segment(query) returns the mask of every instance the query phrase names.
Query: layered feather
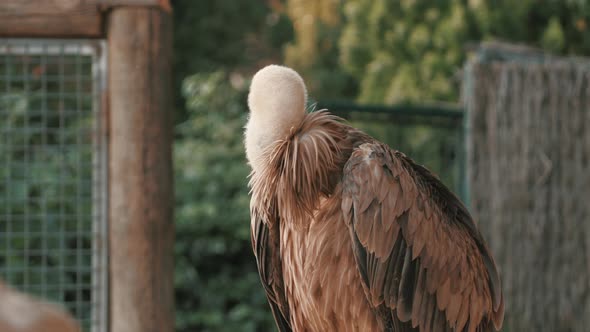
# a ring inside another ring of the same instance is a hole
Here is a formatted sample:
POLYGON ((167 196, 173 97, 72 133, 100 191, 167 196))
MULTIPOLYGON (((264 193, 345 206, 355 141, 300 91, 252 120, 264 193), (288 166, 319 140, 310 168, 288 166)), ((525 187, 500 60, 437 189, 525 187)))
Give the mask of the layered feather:
POLYGON ((367 296, 375 308, 388 307, 401 322, 411 322, 412 327, 417 327, 422 331, 489 331, 500 328, 503 317, 503 302, 498 274, 488 249, 463 205, 432 174, 403 155, 378 142, 369 142, 361 146, 353 152, 343 171, 343 191, 342 206, 344 217, 351 230, 358 265, 367 287, 367 296))
MULTIPOLYGON (((310 220, 318 206, 320 197, 329 195, 338 181, 343 165, 351 151, 347 129, 341 125, 339 118, 323 111, 318 111, 305 116, 300 126, 292 130, 288 136, 269 146, 263 153, 263 157, 267 162, 257 170, 253 170, 250 176, 250 183, 252 200, 258 204, 265 205, 276 199, 282 218, 294 223, 299 223, 310 220)), ((267 216, 266 220, 273 219, 267 216)))

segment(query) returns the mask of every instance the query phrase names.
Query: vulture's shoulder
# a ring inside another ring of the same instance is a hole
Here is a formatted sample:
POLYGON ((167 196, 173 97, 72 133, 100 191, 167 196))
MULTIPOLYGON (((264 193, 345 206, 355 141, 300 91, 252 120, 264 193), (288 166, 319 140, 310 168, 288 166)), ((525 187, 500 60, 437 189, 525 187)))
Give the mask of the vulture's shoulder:
POLYGON ((356 260, 366 291, 369 302, 381 315, 385 324, 391 326, 405 323, 408 329, 418 327, 423 331, 490 331, 501 328, 504 308, 499 276, 493 259, 483 239, 466 208, 455 195, 424 167, 416 164, 403 154, 381 143, 373 141, 361 145, 354 149, 344 167, 342 178, 342 211, 350 231, 356 260))

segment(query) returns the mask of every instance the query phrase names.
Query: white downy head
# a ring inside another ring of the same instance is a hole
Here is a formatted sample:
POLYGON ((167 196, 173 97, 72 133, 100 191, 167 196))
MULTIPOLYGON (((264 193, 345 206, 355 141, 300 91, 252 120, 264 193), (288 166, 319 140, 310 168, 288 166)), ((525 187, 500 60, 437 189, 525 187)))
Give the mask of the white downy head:
POLYGON ((251 167, 255 170, 262 166, 265 151, 275 143, 288 137, 292 130, 297 129, 302 122, 306 112, 307 93, 304 81, 298 73, 287 67, 276 65, 269 65, 258 71, 254 76, 252 80, 248 97, 248 104, 250 111, 248 122, 246 126, 245 137, 246 154, 251 167))

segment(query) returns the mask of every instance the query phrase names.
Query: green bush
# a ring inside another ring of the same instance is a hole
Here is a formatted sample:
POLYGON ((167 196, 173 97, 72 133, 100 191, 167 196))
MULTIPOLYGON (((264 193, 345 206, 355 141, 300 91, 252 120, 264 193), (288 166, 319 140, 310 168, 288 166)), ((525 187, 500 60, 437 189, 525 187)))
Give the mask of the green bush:
POLYGON ((176 263, 175 274, 177 331, 261 331, 272 330, 274 325, 258 275, 250 242, 249 223, 249 201, 247 183, 249 168, 246 163, 242 139, 242 133, 247 113, 244 87, 231 87, 226 73, 217 72, 210 74, 197 74, 184 79, 183 92, 187 101, 188 119, 177 127, 178 138, 175 144, 176 208, 176 223, 177 231, 175 249, 176 263))

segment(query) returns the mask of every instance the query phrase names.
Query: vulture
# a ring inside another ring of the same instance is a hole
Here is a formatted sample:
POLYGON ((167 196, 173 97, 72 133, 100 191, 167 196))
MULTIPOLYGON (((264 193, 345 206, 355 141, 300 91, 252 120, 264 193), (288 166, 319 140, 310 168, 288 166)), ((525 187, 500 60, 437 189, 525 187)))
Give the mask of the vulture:
POLYGON ((307 112, 307 91, 303 80, 297 72, 285 66, 270 65, 258 71, 252 78, 248 96, 249 117, 246 125, 244 142, 248 163, 252 169, 249 180, 250 191, 251 239, 260 277, 279 331, 454 331, 477 332, 500 330, 503 321, 504 304, 499 275, 492 255, 465 206, 435 175, 406 156, 347 124, 344 120, 325 111, 307 112))

